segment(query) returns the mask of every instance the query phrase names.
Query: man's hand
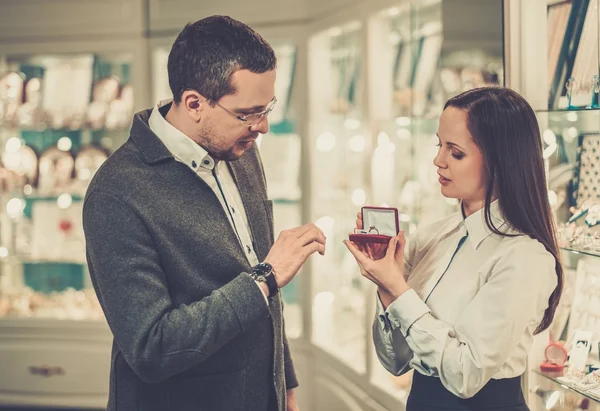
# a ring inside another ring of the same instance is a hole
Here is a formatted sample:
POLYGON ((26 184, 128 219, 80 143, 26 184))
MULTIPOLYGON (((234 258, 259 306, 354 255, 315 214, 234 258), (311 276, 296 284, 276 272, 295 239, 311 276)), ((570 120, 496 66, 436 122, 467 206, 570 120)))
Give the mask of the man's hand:
POLYGON ((316 225, 311 223, 292 229, 282 231, 266 257, 265 261, 273 267, 278 287, 281 288, 288 284, 294 277, 312 253, 318 252, 324 256, 326 238, 322 231, 316 225))
POLYGON ((295 393, 294 389, 290 389, 289 391, 288 389, 286 393, 287 397, 287 410, 285 411, 300 411, 296 401, 295 393))

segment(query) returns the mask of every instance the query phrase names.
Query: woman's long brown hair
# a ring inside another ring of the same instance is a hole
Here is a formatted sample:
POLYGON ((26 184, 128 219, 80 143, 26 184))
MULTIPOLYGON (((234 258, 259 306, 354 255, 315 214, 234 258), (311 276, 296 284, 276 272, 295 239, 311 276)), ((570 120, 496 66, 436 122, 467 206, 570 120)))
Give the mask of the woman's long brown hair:
POLYGON ((493 194, 497 195, 501 210, 509 226, 543 244, 546 250, 554 256, 556 263, 557 286, 550 297, 543 318, 534 333, 540 333, 551 325, 563 289, 563 270, 560 259, 555 233, 555 226, 549 202, 540 131, 534 111, 525 99, 513 90, 499 87, 487 87, 470 90, 452 98, 447 102, 445 108, 453 107, 466 111, 468 128, 475 142, 482 152, 484 159, 486 192, 485 199, 485 220, 491 231, 501 236, 515 236, 510 234, 503 233, 493 224, 490 208, 493 194))

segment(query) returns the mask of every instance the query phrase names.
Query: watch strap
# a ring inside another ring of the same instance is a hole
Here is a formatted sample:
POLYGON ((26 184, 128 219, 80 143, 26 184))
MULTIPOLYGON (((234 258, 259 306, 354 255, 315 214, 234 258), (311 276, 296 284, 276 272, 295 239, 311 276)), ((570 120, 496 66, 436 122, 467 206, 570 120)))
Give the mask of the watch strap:
POLYGON ((271 273, 264 277, 266 279, 266 283, 269 289, 269 297, 271 298, 275 296, 278 293, 279 289, 274 273, 275 272, 271 272, 271 273))

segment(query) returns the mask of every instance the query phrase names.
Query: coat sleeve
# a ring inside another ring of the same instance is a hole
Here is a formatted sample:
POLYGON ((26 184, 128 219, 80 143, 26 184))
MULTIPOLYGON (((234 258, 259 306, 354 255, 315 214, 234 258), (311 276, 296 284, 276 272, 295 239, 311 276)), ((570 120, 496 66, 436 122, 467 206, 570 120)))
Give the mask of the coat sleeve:
POLYGON ((241 273, 230 282, 201 300, 185 305, 174 306, 168 290, 167 275, 163 270, 157 248, 149 231, 141 218, 121 199, 107 192, 95 191, 86 198, 83 213, 83 221, 86 243, 86 254, 92 282, 116 342, 124 357, 133 370, 143 381, 151 383, 159 382, 193 367, 215 353, 222 347, 243 332, 269 317, 270 313, 262 293, 247 273, 241 273))

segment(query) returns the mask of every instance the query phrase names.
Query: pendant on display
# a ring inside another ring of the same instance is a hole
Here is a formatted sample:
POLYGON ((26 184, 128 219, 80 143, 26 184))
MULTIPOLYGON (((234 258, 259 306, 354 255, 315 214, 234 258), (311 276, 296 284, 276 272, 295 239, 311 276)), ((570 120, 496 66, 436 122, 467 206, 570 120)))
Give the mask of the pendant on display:
POLYGON ((19 148, 13 151, 9 151, 5 150, 2 154, 2 162, 7 170, 11 171, 23 177, 23 183, 33 185, 36 180, 38 165, 38 157, 33 148, 22 143, 19 148))
POLYGON ((18 126, 18 110, 23 100, 23 79, 19 73, 14 72, 10 72, 0 76, 0 99, 3 103, 3 113, 2 118, 3 118, 2 122, 10 127, 14 127, 18 126))
POLYGON ((39 162, 39 174, 38 187, 40 194, 45 195, 67 191, 71 183, 74 167, 74 159, 70 152, 61 150, 57 146, 52 146, 42 153, 39 162))
POLYGON ((103 163, 108 157, 107 153, 103 149, 93 146, 86 146, 78 153, 75 159, 75 171, 76 179, 82 181, 90 181, 91 179, 103 163))
POLYGON ((109 77, 98 81, 95 83, 93 91, 93 100, 88 107, 87 118, 87 122, 90 127, 95 130, 104 128, 106 125, 106 119, 111 101, 113 101, 118 97, 119 91, 119 80, 115 77, 109 77))
POLYGON ((1 164, 0 165, 0 195, 5 194, 20 194, 20 193, 25 185, 25 180, 23 176, 18 174, 14 171, 8 169, 1 164))
POLYGON ((45 123, 45 117, 41 106, 42 98, 42 79, 38 77, 34 77, 27 81, 25 85, 25 102, 19 109, 18 113, 20 126, 26 128, 39 129, 44 127, 45 123))

